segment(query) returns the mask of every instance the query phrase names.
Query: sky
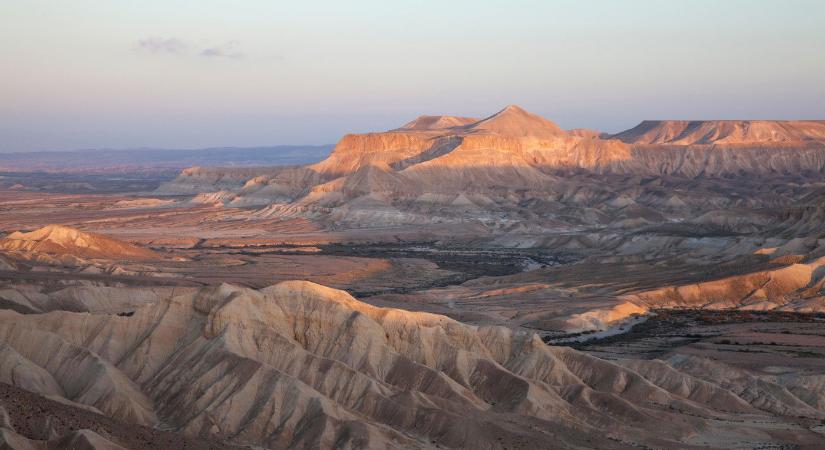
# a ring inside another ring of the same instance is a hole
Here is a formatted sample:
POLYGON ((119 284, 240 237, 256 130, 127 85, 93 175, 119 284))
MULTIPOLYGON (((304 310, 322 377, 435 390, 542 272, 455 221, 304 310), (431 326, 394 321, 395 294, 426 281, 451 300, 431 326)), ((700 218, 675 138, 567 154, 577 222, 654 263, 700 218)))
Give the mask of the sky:
POLYGON ((416 1, 140 0, 1 0, 0 5, 0 152, 106 148, 185 148, 333 143, 346 133, 392 129, 422 114, 446 114, 484 117, 515 103, 566 128, 586 127, 615 133, 646 119, 825 119, 825 2, 818 0, 738 0, 416 1))

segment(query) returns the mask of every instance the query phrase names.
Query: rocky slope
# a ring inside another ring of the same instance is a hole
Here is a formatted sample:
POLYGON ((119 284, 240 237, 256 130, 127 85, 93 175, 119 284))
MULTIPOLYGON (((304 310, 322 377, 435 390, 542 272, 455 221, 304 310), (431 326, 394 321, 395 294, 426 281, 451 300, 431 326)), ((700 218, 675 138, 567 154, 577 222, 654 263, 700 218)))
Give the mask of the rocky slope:
POLYGON ((0 380, 122 421, 180 431, 185 435, 274 448, 427 448, 435 446, 458 448, 626 448, 638 446, 693 448, 715 442, 714 447, 774 445, 778 442, 813 446, 822 436, 782 417, 786 413, 814 420, 825 418, 823 385, 777 385, 768 380, 701 360, 641 361, 624 367, 564 347, 548 347, 537 336, 499 327, 472 327, 438 315, 369 306, 340 291, 298 281, 284 282, 259 291, 224 284, 145 304, 129 316, 58 311, 26 315, 0 310, 0 380), (750 394, 755 387, 772 394, 770 403, 750 394), (740 386, 732 392, 721 387, 726 384, 740 386))

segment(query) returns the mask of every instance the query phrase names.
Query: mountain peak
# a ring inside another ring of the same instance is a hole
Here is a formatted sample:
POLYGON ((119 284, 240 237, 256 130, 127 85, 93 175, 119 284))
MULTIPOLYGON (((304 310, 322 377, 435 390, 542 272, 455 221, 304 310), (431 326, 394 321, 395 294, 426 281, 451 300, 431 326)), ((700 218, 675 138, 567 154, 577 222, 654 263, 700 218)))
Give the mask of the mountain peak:
POLYGON ((511 104, 494 114, 466 127, 468 132, 488 134, 497 134, 512 137, 527 137, 550 138, 566 135, 565 131, 552 122, 538 115, 531 113, 516 105, 511 104))
POLYGON ((506 112, 512 112, 529 114, 530 113, 523 108, 515 104, 510 104, 503 108, 499 113, 506 112))

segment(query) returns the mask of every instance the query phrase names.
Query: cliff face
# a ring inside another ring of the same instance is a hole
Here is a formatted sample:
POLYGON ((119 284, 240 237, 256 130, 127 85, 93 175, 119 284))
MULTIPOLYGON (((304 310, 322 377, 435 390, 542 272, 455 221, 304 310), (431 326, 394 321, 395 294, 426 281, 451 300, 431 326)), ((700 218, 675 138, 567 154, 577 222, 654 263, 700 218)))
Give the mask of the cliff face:
POLYGON ((421 159, 423 155, 430 154, 434 152, 452 150, 456 142, 448 137, 425 132, 400 132, 374 133, 359 135, 346 135, 337 145, 328 159, 308 167, 329 179, 352 173, 365 166, 388 166, 409 164, 413 161, 421 159))
POLYGON ((825 173, 825 121, 776 121, 756 120, 744 121, 720 120, 716 121, 644 121, 634 128, 608 137, 634 146, 632 159, 637 161, 641 171, 652 174, 672 174, 687 177, 723 177, 753 175, 805 175, 825 173))
POLYGON ((633 145, 631 158, 635 163, 634 173, 660 175, 674 175, 690 178, 701 176, 708 177, 735 177, 759 175, 818 177, 825 176, 825 143, 807 142, 792 143, 736 144, 692 145, 633 145))

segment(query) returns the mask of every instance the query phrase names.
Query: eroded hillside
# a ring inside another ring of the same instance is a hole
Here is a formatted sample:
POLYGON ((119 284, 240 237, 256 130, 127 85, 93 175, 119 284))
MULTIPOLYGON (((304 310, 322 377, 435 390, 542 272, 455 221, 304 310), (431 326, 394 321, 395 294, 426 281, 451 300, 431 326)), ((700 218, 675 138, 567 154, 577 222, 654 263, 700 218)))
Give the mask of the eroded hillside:
POLYGON ((822 437, 793 420, 782 419, 784 413, 816 421, 825 418, 825 398, 814 376, 780 384, 752 373, 743 381, 741 372, 718 362, 693 360, 673 366, 675 360, 636 361, 631 365, 614 364, 570 349, 545 345, 537 336, 501 327, 472 327, 438 315, 374 307, 360 302, 343 292, 304 282, 285 282, 258 291, 223 285, 146 302, 128 316, 102 313, 90 314, 57 311, 41 315, 22 315, 9 311, 0 312, 0 357, 4 360, 1 381, 127 422, 174 429, 186 435, 278 448, 427 448, 433 446, 491 448, 502 446, 524 448, 627 448, 637 445, 686 448, 737 442, 755 446, 784 441, 810 446, 822 437), (735 392, 721 387, 729 383, 745 384, 735 392), (751 396, 749 389, 760 389, 764 395, 751 396))

